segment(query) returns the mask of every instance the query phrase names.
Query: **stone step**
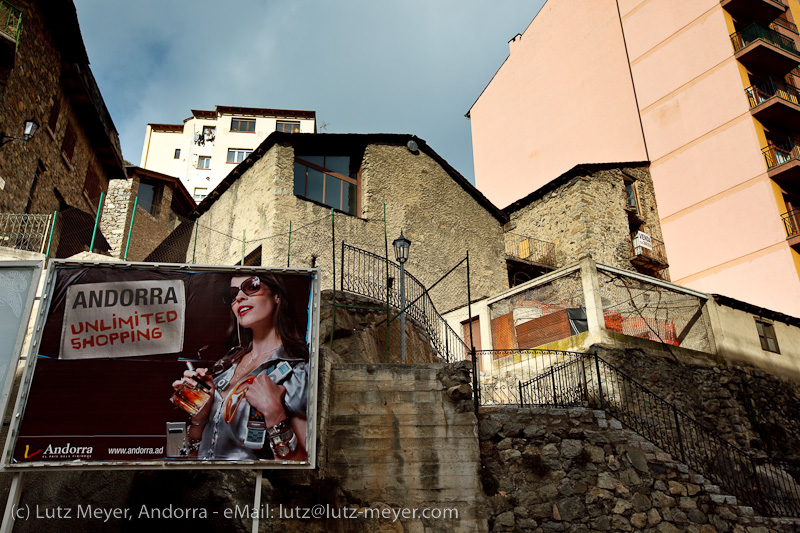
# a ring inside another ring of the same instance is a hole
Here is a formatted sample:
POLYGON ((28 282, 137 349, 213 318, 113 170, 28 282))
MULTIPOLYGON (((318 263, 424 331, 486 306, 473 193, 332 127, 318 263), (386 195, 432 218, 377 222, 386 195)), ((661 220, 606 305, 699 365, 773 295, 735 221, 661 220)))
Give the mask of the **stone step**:
POLYGON ((452 462, 466 462, 479 460, 479 454, 476 449, 463 447, 451 448, 445 450, 433 448, 416 448, 393 452, 382 449, 369 449, 359 448, 355 450, 347 450, 340 447, 327 449, 327 464, 368 465, 379 463, 394 463, 402 460, 409 464, 416 463, 420 464, 437 461, 446 464, 452 462))
POLYGON ((353 402, 354 403, 394 403, 403 402, 426 403, 441 403, 444 398, 442 391, 410 391, 388 390, 373 390, 360 391, 346 390, 333 391, 330 397, 332 404, 353 402))
POLYGON ((417 415, 421 417, 426 416, 439 414, 444 412, 444 408, 441 402, 413 403, 405 402, 381 404, 360 402, 337 402, 331 397, 330 410, 331 415, 346 414, 371 415, 417 415))
POLYGON ((403 426, 413 425, 422 427, 444 425, 462 425, 471 427, 476 425, 476 420, 474 414, 470 412, 458 413, 449 413, 442 411, 430 413, 421 419, 416 413, 406 414, 393 413, 388 415, 384 412, 377 414, 354 414, 350 412, 342 413, 331 411, 328 421, 329 428, 340 428, 369 426, 379 424, 385 424, 389 420, 403 426))
MULTIPOLYGON (((343 437, 335 442, 329 441, 329 446, 339 446, 346 450, 353 450, 353 453, 360 449, 369 450, 382 450, 386 453, 392 453, 393 450, 406 450, 411 448, 418 449, 441 449, 442 443, 434 441, 428 438, 377 438, 343 437)), ((452 448, 465 447, 473 447, 477 444, 475 437, 465 437, 461 438, 450 438, 448 443, 452 448)))
MULTIPOLYGON (((395 438, 404 439, 408 438, 437 439, 462 438, 475 438, 475 430, 474 426, 458 425, 433 426, 399 425, 388 423, 387 424, 356 427, 348 427, 328 426, 328 438, 337 441, 343 438, 359 438, 363 439, 384 438, 395 438)), ((444 445, 445 441, 440 443, 444 445)))

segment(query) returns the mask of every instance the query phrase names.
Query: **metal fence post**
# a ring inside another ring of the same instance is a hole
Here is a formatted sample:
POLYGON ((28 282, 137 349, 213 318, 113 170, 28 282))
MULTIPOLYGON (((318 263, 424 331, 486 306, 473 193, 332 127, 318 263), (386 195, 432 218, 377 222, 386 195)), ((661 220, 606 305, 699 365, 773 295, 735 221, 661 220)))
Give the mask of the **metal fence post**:
POLYGON ((287 261, 287 268, 290 267, 291 248, 292 228, 292 222, 290 219, 289 230, 288 242, 287 261))
POLYGON ((605 409, 602 389, 602 385, 600 373, 599 359, 596 353, 594 354, 598 383, 598 392, 600 404, 600 408, 604 410, 605 409))
POLYGON ((476 355, 476 351, 474 347, 471 348, 472 364, 473 398, 474 402, 474 406, 476 414, 477 414, 480 404, 480 395, 478 375, 478 365, 476 355))
POLYGON ((126 245, 124 255, 124 260, 127 261, 128 252, 131 239, 132 231, 134 223, 136 211, 138 204, 138 194, 135 198, 133 209, 131 213, 131 217, 126 245))
POLYGON ((45 259, 49 258, 52 241, 57 217, 58 211, 54 211, 51 223, 50 234, 48 239, 47 250, 45 254, 45 259))
POLYGON ((686 465, 686 459, 680 426, 679 418, 676 406, 672 404, 672 408, 674 416, 676 427, 677 436, 682 462, 686 465))
POLYGON ((334 210, 335 209, 331 208, 331 223, 332 245, 332 268, 333 272, 332 281, 332 314, 331 329, 329 343, 329 347, 332 351, 333 345, 333 340, 335 328, 336 308, 336 262, 335 253, 336 249, 335 240, 335 233, 334 210))
POLYGON ((103 199, 104 193, 101 192, 96 215, 94 227, 90 244, 89 252, 93 254, 94 243, 96 236, 97 229, 99 222, 103 205, 103 199))

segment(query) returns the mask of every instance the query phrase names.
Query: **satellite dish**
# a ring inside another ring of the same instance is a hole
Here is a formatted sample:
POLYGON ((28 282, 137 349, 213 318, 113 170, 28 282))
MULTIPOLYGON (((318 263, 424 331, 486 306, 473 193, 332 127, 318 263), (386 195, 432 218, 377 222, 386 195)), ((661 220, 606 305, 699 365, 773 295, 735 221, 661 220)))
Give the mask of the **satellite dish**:
POLYGON ((418 146, 416 142, 413 140, 409 140, 407 144, 407 147, 410 152, 415 152, 418 150, 418 146))

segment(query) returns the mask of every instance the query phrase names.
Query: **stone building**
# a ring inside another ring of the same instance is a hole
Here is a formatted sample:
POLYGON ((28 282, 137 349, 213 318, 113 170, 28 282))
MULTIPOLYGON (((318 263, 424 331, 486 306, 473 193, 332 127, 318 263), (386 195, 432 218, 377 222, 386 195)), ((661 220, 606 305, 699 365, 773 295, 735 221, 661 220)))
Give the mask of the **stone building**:
MULTIPOLYGON (((101 195, 112 181, 126 177, 117 133, 91 71, 83 43, 73 2, 50 2, 23 0, 12 4, 2 2, 3 19, 8 24, 0 29, 0 128, 5 136, 20 137, 24 120, 33 119, 40 125, 39 131, 27 142, 9 142, 0 148, 0 213, 48 214, 78 210, 58 220, 71 222, 74 230, 94 221, 101 195)), ((89 245, 88 238, 84 244, 65 245, 63 253, 89 245)), ((58 227, 55 238, 61 233, 58 227)))
POLYGON ((190 194, 179 179, 153 171, 134 166, 126 166, 128 180, 116 180, 111 183, 104 206, 100 228, 107 237, 110 248, 110 254, 114 257, 131 261, 144 261, 154 249, 180 226, 188 221, 187 217, 196 205, 190 194))
MULTIPOLYGON (((200 232, 189 253, 196 252, 195 262, 202 263, 209 254, 215 254, 220 264, 236 264, 244 254, 249 265, 285 266, 290 245, 293 255, 292 266, 318 266, 323 269, 323 289, 332 287, 333 272, 330 215, 332 209, 337 214, 335 230, 337 246, 342 240, 383 255, 386 236, 390 242, 402 232, 413 243, 406 269, 428 287, 469 253, 472 271, 472 295, 487 296, 505 287, 507 278, 502 248, 503 226, 508 219, 421 139, 409 135, 391 134, 291 134, 275 132, 229 174, 214 191, 199 204, 195 212, 198 226, 216 230, 200 232), (287 233, 291 220, 296 228, 325 219, 317 233, 294 231, 290 240, 276 237, 287 233), (242 241, 224 238, 246 235, 244 251, 242 241)), ((445 310, 459 304, 466 294, 466 277, 462 278, 457 294, 440 296, 439 303, 445 310)))

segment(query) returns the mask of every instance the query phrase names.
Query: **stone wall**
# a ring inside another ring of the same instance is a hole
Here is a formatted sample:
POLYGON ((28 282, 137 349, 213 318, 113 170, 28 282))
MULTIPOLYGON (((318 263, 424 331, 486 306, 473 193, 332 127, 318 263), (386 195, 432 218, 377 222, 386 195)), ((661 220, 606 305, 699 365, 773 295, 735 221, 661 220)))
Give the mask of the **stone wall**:
POLYGON ((648 167, 639 165, 614 168, 599 168, 592 171, 583 169, 575 176, 553 189, 545 187, 540 194, 534 193, 532 200, 520 207, 511 206, 507 209, 511 217, 510 228, 512 233, 554 243, 557 265, 563 266, 573 263, 580 257, 590 254, 597 263, 635 271, 631 261, 631 241, 628 216, 625 209, 626 196, 623 172, 636 180, 640 214, 644 224, 641 229, 655 239, 663 241, 651 176, 648 167))
POLYGON ((128 180, 114 180, 110 182, 104 204, 100 228, 111 246, 110 255, 117 258, 123 258, 127 240, 131 211, 139 182, 129 178, 128 180))
POLYGON ((661 355, 638 349, 612 349, 596 346, 592 350, 605 360, 618 367, 633 379, 706 426, 715 430, 725 439, 757 455, 780 459, 800 459, 800 428, 797 423, 800 418, 800 388, 797 384, 753 368, 718 362, 710 357, 706 359, 697 358, 690 360, 679 356, 661 355))
POLYGON ((83 192, 87 173, 90 167, 97 173, 101 190, 107 189, 108 177, 84 128, 60 82, 64 57, 43 17, 38 2, 30 0, 13 2, 23 11, 23 28, 18 50, 11 58, 5 86, 0 98, 0 131, 21 137, 24 120, 34 118, 41 126, 29 143, 15 141, 4 146, 0 163, 0 175, 5 181, 5 187, 0 192, 0 212, 25 213, 52 213, 59 209, 59 200, 54 193, 55 187, 66 203, 92 214, 98 205, 98 198, 87 199, 83 192), (77 138, 71 161, 62 155, 62 146, 68 123, 71 124, 77 138), (60 102, 60 113, 54 129, 49 128, 48 121, 54 102, 60 102))
POLYGON ((484 408, 478 416, 482 467, 482 482, 488 498, 489 526, 491 531, 547 532, 556 531, 639 531, 666 533, 683 531, 695 533, 760 533, 797 531, 800 520, 768 519, 754 516, 753 508, 740 505, 734 497, 721 493, 720 489, 621 425, 618 421, 606 418, 605 412, 581 408, 551 409, 484 408))
MULTIPOLYGON (((384 255, 384 203, 386 207, 390 259, 395 258, 390 243, 402 232, 413 242, 406 269, 428 287, 470 253, 472 296, 478 298, 495 294, 507 286, 501 223, 458 184, 437 161, 423 152, 411 153, 404 145, 368 144, 361 164, 361 217, 339 213, 335 214, 336 252, 338 261, 341 240, 380 255, 384 255)), ((201 227, 197 247, 197 263, 205 262, 204 257, 221 260, 220 264, 233 264, 241 259, 241 236, 246 232, 246 255, 258 246, 262 246, 262 264, 266 266, 286 266, 289 245, 289 221, 293 222, 291 245, 292 268, 316 266, 322 269, 322 288, 332 287, 332 253, 330 208, 294 195, 294 149, 287 145, 274 145, 223 193, 197 221, 201 227)), ((466 272, 464 268, 443 283, 453 283, 451 288, 441 286, 431 294, 441 312, 464 304, 466 292, 466 272)))

